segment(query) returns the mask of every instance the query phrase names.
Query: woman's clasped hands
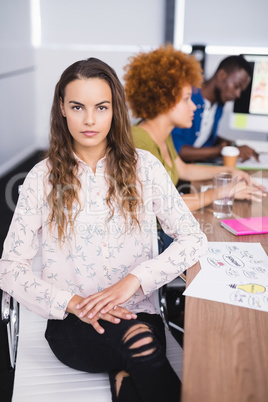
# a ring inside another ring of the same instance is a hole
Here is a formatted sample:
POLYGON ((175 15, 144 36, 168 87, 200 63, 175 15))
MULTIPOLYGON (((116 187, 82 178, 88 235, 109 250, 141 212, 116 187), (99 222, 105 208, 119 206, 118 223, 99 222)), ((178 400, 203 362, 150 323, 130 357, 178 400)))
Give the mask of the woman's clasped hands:
POLYGON ((129 320, 138 318, 136 314, 119 305, 124 303, 136 293, 140 286, 140 283, 137 277, 129 273, 127 276, 115 284, 99 292, 85 298, 78 295, 74 295, 68 304, 66 311, 75 315, 81 319, 81 321, 91 324, 98 333, 103 334, 105 329, 100 325, 99 320, 104 320, 116 324, 120 323, 121 319, 129 320))

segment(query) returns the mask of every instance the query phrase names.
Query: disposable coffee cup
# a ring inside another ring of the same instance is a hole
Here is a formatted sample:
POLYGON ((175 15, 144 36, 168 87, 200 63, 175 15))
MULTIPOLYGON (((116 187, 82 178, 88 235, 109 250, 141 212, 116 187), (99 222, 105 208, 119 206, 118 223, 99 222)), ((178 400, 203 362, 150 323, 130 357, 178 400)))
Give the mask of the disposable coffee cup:
POLYGON ((239 154, 240 153, 238 148, 233 146, 226 146, 221 149, 221 154, 223 157, 223 162, 224 166, 231 167, 235 167, 236 165, 239 154))

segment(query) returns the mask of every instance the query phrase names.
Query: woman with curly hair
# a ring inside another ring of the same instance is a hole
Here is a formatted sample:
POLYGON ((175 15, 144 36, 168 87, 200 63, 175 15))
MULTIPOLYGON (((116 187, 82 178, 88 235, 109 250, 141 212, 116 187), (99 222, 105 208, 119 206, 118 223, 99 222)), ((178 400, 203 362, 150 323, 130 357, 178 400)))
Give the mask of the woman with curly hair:
POLYGON ((178 274, 194 264, 206 250, 207 244, 205 235, 179 195, 162 164, 149 152, 135 149, 131 132, 124 90, 114 70, 101 60, 90 58, 72 64, 62 74, 55 90, 51 114, 51 129, 50 144, 47 157, 33 168, 25 179, 5 243, 3 256, 0 262, 0 287, 29 309, 48 319, 46 337, 53 352, 63 363, 76 369, 91 372, 109 372, 113 401, 137 402, 180 401, 180 381, 166 357, 164 324, 154 305, 154 291, 175 278, 178 274), (159 256, 154 255, 154 240, 156 232, 156 216, 168 234, 174 238, 173 244, 159 256), (39 276, 32 271, 32 261, 40 245, 42 252, 42 269, 39 276))
MULTIPOLYGON (((126 73, 124 77, 126 97, 134 117, 141 119, 137 125, 133 126, 132 130, 135 146, 149 151, 161 161, 176 187, 179 179, 187 181, 211 179, 216 173, 230 171, 241 180, 238 191, 234 198, 260 200, 260 196, 264 195, 260 189, 254 186, 245 187, 251 183, 248 174, 232 168, 217 166, 203 166, 184 163, 176 151, 170 134, 175 126, 183 128, 191 127, 196 105, 191 101, 192 86, 199 88, 202 83, 202 74, 200 63, 191 55, 187 55, 175 49, 171 44, 147 53, 141 53, 131 58, 129 64, 125 66, 126 73)), ((215 189, 210 189, 204 193, 184 194, 183 198, 190 210, 193 211, 210 204, 220 196, 215 189)))

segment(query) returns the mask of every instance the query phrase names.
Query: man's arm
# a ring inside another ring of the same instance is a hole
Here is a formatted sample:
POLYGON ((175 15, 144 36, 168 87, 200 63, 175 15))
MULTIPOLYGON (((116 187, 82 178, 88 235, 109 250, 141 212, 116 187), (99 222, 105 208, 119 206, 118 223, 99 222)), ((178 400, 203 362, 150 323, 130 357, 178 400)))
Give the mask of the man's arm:
MULTIPOLYGON (((242 162, 247 160, 253 157, 258 161, 259 161, 259 154, 253 149, 247 146, 248 145, 242 145, 244 146, 240 146, 236 147, 240 150, 239 158, 242 162)), ((217 136, 217 144, 220 144, 225 143, 225 145, 232 146, 236 146, 234 141, 230 140, 227 140, 221 137, 217 136)))
POLYGON ((213 146, 197 148, 194 147, 189 145, 183 145, 180 150, 179 154, 182 160, 186 162, 193 162, 200 161, 217 157, 221 155, 221 150, 223 146, 227 145, 226 143, 222 143, 213 146))
MULTIPOLYGON (((221 155, 221 151, 224 146, 235 146, 234 142, 230 140, 226 140, 222 138, 218 137, 217 139, 217 143, 213 146, 197 148, 189 145, 183 145, 180 150, 179 154, 182 160, 186 162, 193 162, 202 161, 208 159, 212 159, 221 155)), ((237 146, 240 152, 239 157, 242 162, 254 157, 258 162, 259 158, 259 154, 253 149, 245 145, 243 146, 237 146)))

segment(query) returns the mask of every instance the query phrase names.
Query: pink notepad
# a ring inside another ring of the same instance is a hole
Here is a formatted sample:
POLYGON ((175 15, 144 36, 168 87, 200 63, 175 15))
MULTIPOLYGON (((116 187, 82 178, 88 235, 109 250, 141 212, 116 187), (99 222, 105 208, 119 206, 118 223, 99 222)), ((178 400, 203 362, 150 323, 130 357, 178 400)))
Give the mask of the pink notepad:
POLYGON ((250 218, 232 219, 222 220, 221 222, 221 226, 222 226, 229 231, 235 235, 240 236, 238 235, 242 235, 261 234, 268 233, 268 217, 254 217, 250 218))

